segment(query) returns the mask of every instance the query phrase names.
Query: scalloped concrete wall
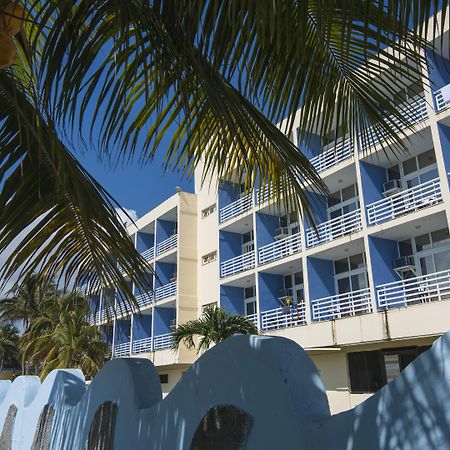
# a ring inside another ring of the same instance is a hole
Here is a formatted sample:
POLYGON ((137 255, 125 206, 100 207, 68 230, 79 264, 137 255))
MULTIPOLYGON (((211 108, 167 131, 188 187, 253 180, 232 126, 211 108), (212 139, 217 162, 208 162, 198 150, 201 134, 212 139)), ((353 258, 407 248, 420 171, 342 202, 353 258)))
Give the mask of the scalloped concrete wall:
POLYGON ((0 430, 6 431, 2 435, 2 450, 91 450, 95 449, 172 450, 178 449, 197 450, 245 449, 249 450, 300 449, 326 450, 355 449, 373 450, 400 449, 450 449, 450 335, 447 334, 435 342, 431 348, 405 369, 399 377, 353 410, 331 416, 324 388, 316 368, 305 352, 294 342, 283 338, 234 336, 209 351, 196 362, 166 398, 162 401, 159 378, 151 362, 145 359, 121 359, 110 361, 87 387, 79 370, 61 370, 52 372, 41 386, 37 377, 18 377, 11 385, 7 382, 0 383, 0 430), (17 408, 16 414, 6 418, 12 404, 17 408))

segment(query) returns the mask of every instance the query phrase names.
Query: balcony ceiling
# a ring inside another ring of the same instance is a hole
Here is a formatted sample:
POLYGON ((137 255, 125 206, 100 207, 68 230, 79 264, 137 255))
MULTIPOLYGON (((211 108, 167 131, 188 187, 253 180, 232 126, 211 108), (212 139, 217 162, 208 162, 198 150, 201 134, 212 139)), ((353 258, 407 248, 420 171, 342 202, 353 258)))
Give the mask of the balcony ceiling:
POLYGON ((363 238, 348 241, 348 237, 344 238, 346 241, 336 247, 336 240, 335 240, 328 244, 323 244, 324 250, 316 252, 313 256, 321 259, 332 260, 337 260, 342 258, 347 257, 360 253, 364 253, 364 243, 363 238))

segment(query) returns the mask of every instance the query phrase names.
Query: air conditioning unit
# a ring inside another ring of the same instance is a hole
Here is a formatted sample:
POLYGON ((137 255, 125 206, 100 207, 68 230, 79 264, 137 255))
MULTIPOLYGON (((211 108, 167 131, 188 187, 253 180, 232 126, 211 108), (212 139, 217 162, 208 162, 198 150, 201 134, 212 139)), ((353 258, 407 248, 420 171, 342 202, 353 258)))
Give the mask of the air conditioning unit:
POLYGON ((288 235, 288 228, 286 227, 280 227, 276 229, 275 230, 275 236, 274 236, 276 240, 282 239, 287 237, 288 235))
POLYGON ((172 273, 169 279, 170 282, 174 282, 177 281, 177 273, 175 272, 176 273, 172 273))
POLYGON ((397 193, 402 191, 402 184, 401 180, 397 180, 395 179, 384 183, 383 186, 383 194, 386 198, 387 197, 391 196, 397 193))
POLYGON ((414 258, 413 256, 404 256, 406 257, 401 257, 394 260, 393 263, 393 268, 395 272, 397 272, 402 279, 404 274, 411 272, 415 273, 416 269, 414 258))

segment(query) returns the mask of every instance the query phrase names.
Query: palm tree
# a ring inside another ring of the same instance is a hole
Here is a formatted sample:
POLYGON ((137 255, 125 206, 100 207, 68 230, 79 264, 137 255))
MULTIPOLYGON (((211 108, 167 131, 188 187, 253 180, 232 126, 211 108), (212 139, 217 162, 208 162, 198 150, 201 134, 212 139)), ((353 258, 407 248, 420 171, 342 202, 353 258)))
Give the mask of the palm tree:
POLYGON ((14 325, 10 324, 0 325, 0 374, 3 370, 5 362, 7 366, 11 366, 18 367, 19 365, 18 361, 19 351, 18 347, 19 341, 19 334, 17 329, 14 325))
MULTIPOLYGON (((298 135, 300 148, 338 128, 338 133, 367 141, 373 134, 383 138, 386 145, 401 149, 402 130, 408 119, 395 107, 399 89, 416 81, 427 63, 423 52, 430 47, 422 36, 440 32, 444 27, 433 1, 408 2, 364 0, 358 1, 290 0, 268 1, 238 0, 138 0, 120 1, 62 0, 55 2, 34 0, 23 2, 28 15, 23 28, 14 38, 20 50, 20 62, 0 71, 0 224, 0 253, 8 248, 17 236, 24 236, 3 267, 0 276, 5 280, 20 272, 20 279, 36 270, 48 282, 58 273, 67 284, 74 280, 116 285, 127 299, 134 296, 117 265, 125 269, 137 286, 147 289, 149 268, 134 248, 114 211, 115 200, 85 171, 75 157, 75 142, 114 164, 134 159, 147 164, 163 144, 166 152, 166 168, 178 169, 189 176, 202 160, 205 177, 213 172, 222 180, 243 184, 248 188, 268 184, 278 199, 314 219, 307 190, 326 193, 326 189, 310 162, 287 137, 292 131, 294 114, 300 106, 298 135)), ((0 0, 0 14, 8 15, 10 0, 0 0)), ((443 16, 447 13, 447 2, 442 2, 443 16)))
POLYGON ((216 306, 208 306, 199 319, 189 321, 183 324, 178 325, 174 331, 172 336, 174 349, 178 349, 182 343, 189 349, 197 348, 197 352, 208 350, 212 344, 216 344, 235 334, 245 334, 247 335, 258 334, 258 330, 255 324, 249 320, 244 316, 230 314, 216 306), (197 345, 195 341, 196 336, 200 338, 197 345))
POLYGON ((55 287, 53 283, 47 286, 41 285, 37 276, 33 274, 25 279, 24 283, 11 292, 12 295, 0 299, 0 318, 4 321, 22 321, 26 331, 30 327, 32 320, 40 315, 42 304, 47 297, 55 294, 55 287))
POLYGON ((108 352, 108 345, 102 341, 98 328, 90 326, 86 320, 89 310, 84 297, 75 292, 48 298, 44 302, 42 315, 34 319, 31 328, 22 338, 20 344, 23 362, 28 362, 31 366, 38 367, 40 375, 43 379, 52 370, 60 368, 80 368, 88 378, 93 377, 105 362, 108 352))

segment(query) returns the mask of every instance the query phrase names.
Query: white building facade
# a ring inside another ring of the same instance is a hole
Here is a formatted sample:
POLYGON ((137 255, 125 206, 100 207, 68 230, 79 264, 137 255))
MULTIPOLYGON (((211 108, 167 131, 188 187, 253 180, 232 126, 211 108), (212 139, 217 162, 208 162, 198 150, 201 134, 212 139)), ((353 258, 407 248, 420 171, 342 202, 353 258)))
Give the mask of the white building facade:
POLYGON ((200 185, 200 166, 195 177, 195 194, 179 192, 140 219, 129 230, 138 248, 154 267, 153 292, 137 292, 141 314, 120 315, 120 305, 115 304, 119 317, 107 325, 104 299, 109 295, 113 300, 114 292, 104 292, 92 301, 97 311, 91 322, 101 324, 115 357, 135 356, 151 358, 160 372, 164 392, 168 392, 198 355, 183 349, 176 353, 169 349, 171 332, 174 326, 200 316, 205 305, 217 304, 230 313, 246 315, 257 324, 260 333, 290 338, 305 348, 319 369, 327 390, 332 411, 337 412, 351 408, 381 388, 450 327, 450 244, 449 231, 450 209, 450 73, 444 67, 450 67, 447 48, 430 63, 422 81, 403 90, 404 102, 401 106, 411 120, 405 141, 408 152, 394 155, 385 152, 381 142, 372 141, 368 148, 360 148, 346 137, 319 139, 313 148, 303 149, 331 192, 330 199, 313 194, 318 222, 316 229, 297 212, 277 207, 266 191, 241 192, 240 188, 214 180, 200 185))

